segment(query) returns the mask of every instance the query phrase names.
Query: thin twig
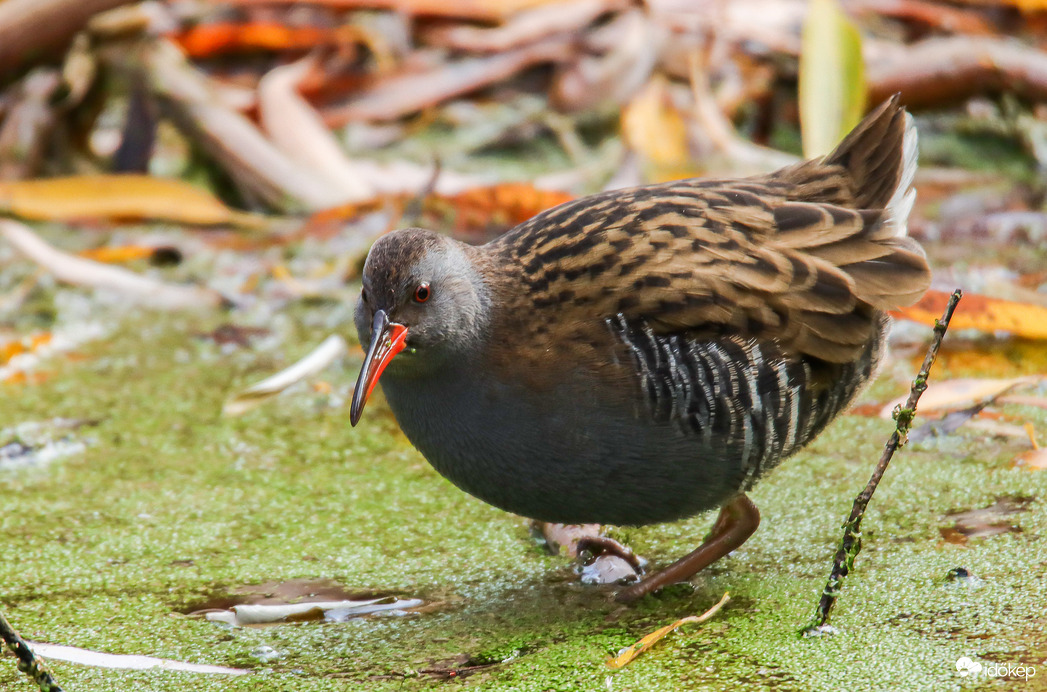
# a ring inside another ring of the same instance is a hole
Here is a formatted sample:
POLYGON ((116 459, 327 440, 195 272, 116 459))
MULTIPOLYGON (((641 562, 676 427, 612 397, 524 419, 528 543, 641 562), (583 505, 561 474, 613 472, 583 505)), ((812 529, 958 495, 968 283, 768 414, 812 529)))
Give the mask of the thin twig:
POLYGON ((42 692, 61 692, 61 688, 55 681, 41 660, 37 658, 25 641, 11 626, 4 616, 0 612, 0 636, 19 660, 18 668, 33 680, 42 692))
POLYGON ((905 443, 916 412, 916 407, 920 397, 926 389, 930 369, 935 360, 953 313, 962 295, 961 289, 955 289, 941 319, 936 321, 933 338, 920 370, 912 385, 909 397, 905 405, 895 409, 893 416, 896 421, 896 428, 888 442, 868 484, 855 500, 850 514, 843 527, 844 533, 840 548, 836 553, 831 573, 820 599, 815 617, 810 624, 801 631, 802 636, 816 636, 823 633, 831 611, 835 604, 844 578, 848 575, 861 548, 861 522, 871 498, 896 450, 905 443))

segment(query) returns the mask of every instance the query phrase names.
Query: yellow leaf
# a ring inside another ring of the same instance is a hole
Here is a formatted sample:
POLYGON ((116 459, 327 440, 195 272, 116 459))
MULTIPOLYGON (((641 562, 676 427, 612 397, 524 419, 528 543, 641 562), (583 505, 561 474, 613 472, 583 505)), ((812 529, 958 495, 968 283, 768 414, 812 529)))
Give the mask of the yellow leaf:
POLYGON ((799 72, 799 103, 804 157, 811 158, 827 154, 859 121, 865 109, 866 89, 859 31, 843 12, 836 0, 811 0, 803 30, 799 72))
POLYGON ((701 623, 715 615, 730 599, 726 592, 719 602, 700 616, 691 616, 680 619, 670 625, 661 628, 647 635, 632 645, 621 650, 616 657, 607 661, 606 666, 613 669, 620 669, 649 649, 668 634, 674 631, 684 624, 691 623, 701 623))
POLYGON ((621 118, 622 135, 629 147, 647 163, 647 177, 654 183, 692 176, 697 173, 690 159, 686 125, 682 115, 672 106, 667 81, 662 75, 655 75, 639 93, 624 108, 621 118))
MULTIPOLYGON (((1020 337, 1031 339, 1047 339, 1047 308, 1040 305, 1004 300, 976 294, 965 294, 963 300, 950 322, 951 329, 977 329, 990 332, 997 331, 1006 331, 1020 337)), ((948 300, 949 294, 931 289, 914 305, 892 311, 892 315, 909 319, 933 326, 948 300)))
POLYGON ((208 192, 178 180, 130 174, 82 176, 0 182, 0 211, 27 219, 62 221, 82 219, 129 220, 159 219, 190 224, 210 225, 229 224, 257 228, 263 225, 263 220, 259 217, 229 208, 208 192))
POLYGON ((82 250, 79 256, 99 262, 108 263, 120 263, 151 258, 156 250, 152 247, 133 245, 122 245, 120 246, 106 246, 82 250))

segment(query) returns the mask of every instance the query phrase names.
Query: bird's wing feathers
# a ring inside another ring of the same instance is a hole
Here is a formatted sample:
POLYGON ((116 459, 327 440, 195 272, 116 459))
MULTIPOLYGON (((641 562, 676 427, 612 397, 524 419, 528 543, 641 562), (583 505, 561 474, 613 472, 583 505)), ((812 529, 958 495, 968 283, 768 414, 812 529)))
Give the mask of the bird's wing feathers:
POLYGON ((735 181, 684 181, 603 194, 558 207, 530 220, 504 239, 504 248, 513 254, 538 308, 555 307, 567 319, 574 311, 643 320, 657 332, 710 336, 731 334, 778 341, 786 350, 836 363, 857 357, 879 322, 876 312, 911 304, 929 287, 930 273, 922 248, 905 234, 905 216, 911 206, 915 139, 909 117, 891 100, 871 115, 827 158, 792 166, 769 176, 735 181), (868 139, 878 137, 895 150, 870 163, 858 160, 876 151, 868 139), (858 181, 853 171, 891 178, 858 181))

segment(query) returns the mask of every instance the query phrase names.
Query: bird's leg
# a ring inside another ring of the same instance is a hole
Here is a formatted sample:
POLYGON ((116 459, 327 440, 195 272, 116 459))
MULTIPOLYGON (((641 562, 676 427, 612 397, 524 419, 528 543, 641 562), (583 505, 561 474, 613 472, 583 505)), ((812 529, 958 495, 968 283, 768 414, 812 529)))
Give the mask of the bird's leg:
POLYGON ((760 520, 759 510, 746 495, 741 494, 723 506, 711 532, 702 545, 692 552, 660 571, 655 573, 638 583, 620 590, 616 595, 616 600, 620 602, 632 602, 652 592, 671 584, 686 580, 698 572, 743 544, 758 528, 760 520))

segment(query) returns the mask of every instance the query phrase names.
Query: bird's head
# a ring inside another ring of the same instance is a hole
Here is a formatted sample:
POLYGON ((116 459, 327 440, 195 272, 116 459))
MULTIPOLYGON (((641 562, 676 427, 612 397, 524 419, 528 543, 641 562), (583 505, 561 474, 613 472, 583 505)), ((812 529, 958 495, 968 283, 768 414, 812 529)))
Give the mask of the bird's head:
POLYGON ((448 357, 466 357, 482 334, 488 311, 488 299, 485 283, 471 257, 475 252, 472 248, 445 236, 423 229, 412 228, 392 232, 379 239, 370 250, 363 270, 363 288, 354 314, 360 342, 366 349, 366 355, 356 384, 350 412, 351 423, 355 426, 372 391, 386 367, 393 376, 423 375, 445 367, 448 357))

